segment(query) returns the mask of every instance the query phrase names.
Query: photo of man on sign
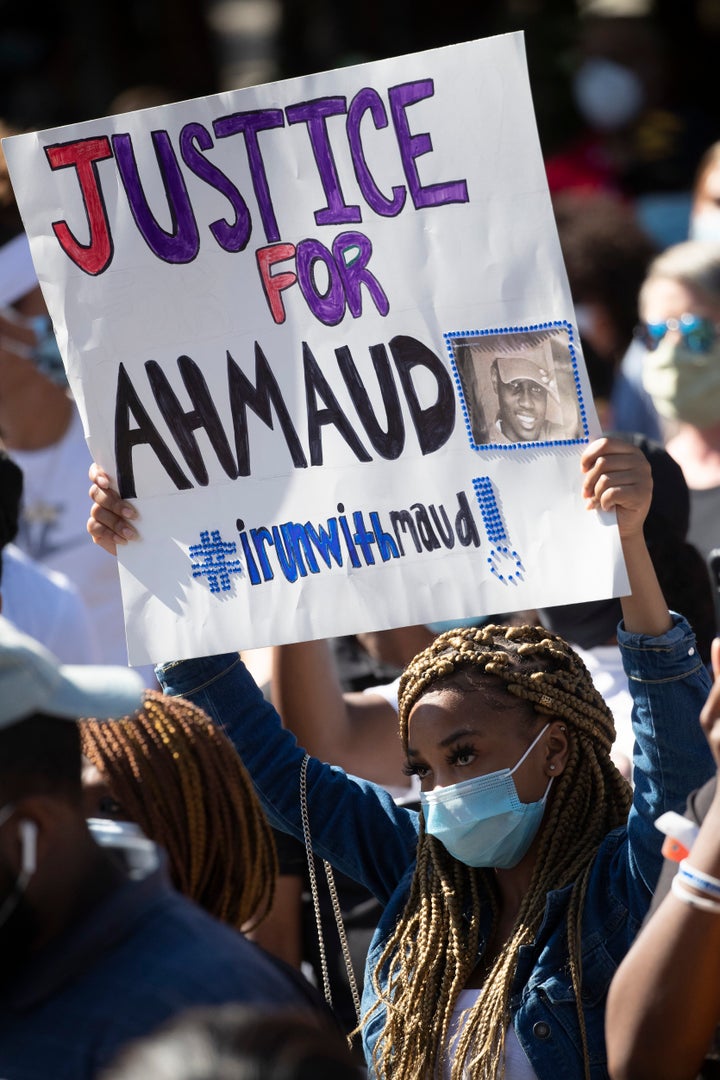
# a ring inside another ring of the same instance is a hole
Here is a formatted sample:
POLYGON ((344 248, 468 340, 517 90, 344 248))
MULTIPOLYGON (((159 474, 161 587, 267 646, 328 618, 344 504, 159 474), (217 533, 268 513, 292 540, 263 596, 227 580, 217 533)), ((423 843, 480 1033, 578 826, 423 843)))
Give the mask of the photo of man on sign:
POLYGON ((542 346, 512 353, 498 354, 494 360, 491 369, 491 381, 498 399, 498 415, 495 425, 497 439, 510 442, 547 440, 561 437, 562 426, 559 422, 561 416, 551 357, 549 353, 549 344, 544 342, 542 346))
POLYGON ((567 331, 563 329, 552 333, 518 332, 469 338, 461 334, 453 340, 453 352, 461 389, 466 405, 472 443, 477 447, 500 445, 540 446, 583 438, 578 395, 574 378, 574 358, 571 353, 567 331))

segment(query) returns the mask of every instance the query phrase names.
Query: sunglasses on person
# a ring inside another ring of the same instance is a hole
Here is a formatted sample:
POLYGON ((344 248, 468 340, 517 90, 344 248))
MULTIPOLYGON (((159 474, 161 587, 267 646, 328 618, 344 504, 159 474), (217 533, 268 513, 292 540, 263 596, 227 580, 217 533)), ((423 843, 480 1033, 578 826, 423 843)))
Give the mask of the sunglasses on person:
POLYGON ((685 313, 678 318, 670 318, 664 321, 655 323, 642 322, 637 328, 635 334, 648 351, 654 351, 664 338, 668 331, 677 331, 682 335, 684 342, 692 353, 706 353, 711 349, 718 337, 718 326, 713 320, 695 315, 691 313, 685 313))

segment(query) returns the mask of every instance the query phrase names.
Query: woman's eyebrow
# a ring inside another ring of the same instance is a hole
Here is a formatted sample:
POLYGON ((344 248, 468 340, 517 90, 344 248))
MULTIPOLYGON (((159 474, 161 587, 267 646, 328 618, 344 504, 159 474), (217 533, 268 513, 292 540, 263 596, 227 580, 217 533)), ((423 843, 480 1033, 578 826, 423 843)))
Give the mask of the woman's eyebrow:
POLYGON ((473 727, 463 726, 448 735, 437 744, 444 748, 456 741, 457 739, 470 736, 481 736, 485 733, 483 731, 473 727))
MULTIPOLYGON (((481 737, 485 734, 482 730, 472 727, 465 726, 455 730, 440 741, 437 746, 441 748, 445 748, 461 738, 466 738, 472 736, 481 737)), ((415 750, 408 746, 406 753, 408 758, 414 758, 422 756, 419 751, 415 750)))

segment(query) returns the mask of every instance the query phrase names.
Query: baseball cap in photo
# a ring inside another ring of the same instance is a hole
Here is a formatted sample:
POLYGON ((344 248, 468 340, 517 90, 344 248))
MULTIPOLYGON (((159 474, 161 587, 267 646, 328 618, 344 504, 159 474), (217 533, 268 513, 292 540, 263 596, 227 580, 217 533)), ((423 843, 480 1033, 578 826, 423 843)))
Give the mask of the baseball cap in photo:
POLYGON ((5 618, 0 615, 0 729, 12 725, 37 712, 69 720, 90 717, 105 719, 130 715, 140 707, 145 687, 142 677, 134 670, 120 666, 94 665, 63 665, 36 640, 20 632, 5 618))
POLYGON ((559 401, 557 389, 555 382, 555 372, 549 347, 540 346, 520 350, 505 354, 497 354, 495 358, 500 378, 503 383, 510 383, 516 380, 526 380, 534 382, 544 388, 555 401, 559 401))

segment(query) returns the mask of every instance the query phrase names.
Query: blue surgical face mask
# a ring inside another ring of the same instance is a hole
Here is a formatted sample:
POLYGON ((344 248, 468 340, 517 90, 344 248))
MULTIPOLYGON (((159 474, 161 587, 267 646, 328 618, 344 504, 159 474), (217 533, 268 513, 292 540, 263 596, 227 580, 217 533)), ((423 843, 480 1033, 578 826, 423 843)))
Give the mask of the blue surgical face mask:
POLYGON ((63 387, 67 387, 67 377, 51 321, 48 316, 40 315, 31 320, 36 337, 36 344, 32 352, 32 358, 39 370, 54 382, 63 387))
POLYGON ((532 803, 521 803, 512 775, 526 759, 547 729, 547 723, 513 768, 503 769, 420 795, 427 833, 439 840, 457 860, 472 867, 512 868, 523 858, 539 829, 552 780, 548 784, 542 799, 532 803))
POLYGON ((17 355, 32 360, 36 367, 49 379, 65 389, 68 384, 67 377, 51 320, 48 315, 26 316, 19 313, 12 307, 0 308, 0 313, 6 319, 32 331, 36 342, 31 346, 14 341, 8 347, 17 355))
POLYGON ((585 120, 594 128, 601 131, 616 131, 629 124, 637 118, 645 104, 645 91, 641 80, 636 72, 606 57, 594 57, 586 60, 573 76, 572 89, 576 104, 585 120))

